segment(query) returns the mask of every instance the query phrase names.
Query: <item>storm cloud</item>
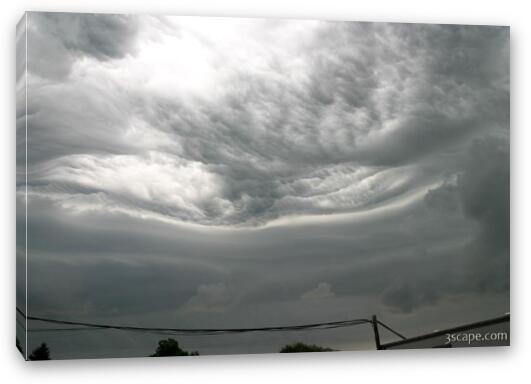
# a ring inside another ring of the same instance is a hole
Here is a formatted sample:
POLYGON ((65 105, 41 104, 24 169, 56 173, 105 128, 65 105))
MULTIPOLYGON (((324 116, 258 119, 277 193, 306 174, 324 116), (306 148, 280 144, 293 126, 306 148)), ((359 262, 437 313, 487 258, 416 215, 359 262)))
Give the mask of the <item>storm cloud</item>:
MULTIPOLYGON (((69 200, 77 199, 78 210, 87 205, 113 208, 133 215, 151 214, 165 219, 211 225, 260 225, 283 216, 360 211, 399 198, 416 188, 426 188, 449 169, 436 169, 441 161, 448 162, 448 148, 460 145, 476 133, 502 129, 507 117, 508 94, 503 53, 507 43, 504 28, 312 22, 276 22, 261 20, 212 20, 207 30, 171 19, 146 18, 139 20, 118 16, 96 15, 38 14, 32 19, 28 44, 31 48, 34 36, 60 46, 71 58, 69 78, 59 83, 50 76, 38 82, 30 98, 29 126, 34 126, 38 148, 29 152, 34 172, 29 184, 45 184, 48 191, 36 186, 31 191, 48 197, 68 188, 69 200), (285 44, 271 45, 282 36, 285 44)), ((30 48, 40 59, 29 58, 30 74, 57 64, 57 56, 30 48)))
MULTIPOLYGON (((432 328, 508 311, 509 267, 509 31, 507 27, 113 15, 46 13, 27 13, 28 72, 17 77, 18 97, 24 99, 22 83, 27 80, 27 109, 17 112, 18 150, 17 174, 25 174, 24 148, 27 143, 28 237, 28 306, 37 314, 65 318, 229 327, 334 320, 380 313, 406 328, 419 330, 416 315, 431 319, 432 328), (23 124, 28 126, 27 141, 20 139, 23 124)), ((23 204, 26 183, 19 179, 17 190, 19 209, 23 204)), ((20 264, 25 244, 18 240, 20 264)), ((220 352, 207 342, 204 349, 220 352)), ((242 343, 228 349, 241 352, 242 343)), ((146 344, 137 347, 146 354, 146 344)))

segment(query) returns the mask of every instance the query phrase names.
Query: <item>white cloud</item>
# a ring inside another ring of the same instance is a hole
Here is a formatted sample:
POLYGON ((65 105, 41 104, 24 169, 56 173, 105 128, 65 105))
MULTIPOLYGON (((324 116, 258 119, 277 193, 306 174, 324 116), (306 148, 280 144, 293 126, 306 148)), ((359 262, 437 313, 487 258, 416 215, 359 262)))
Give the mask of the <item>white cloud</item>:
MULTIPOLYGON (((214 212, 216 215, 218 210, 226 211, 231 209, 225 207, 226 203, 219 197, 223 182, 217 175, 210 172, 203 164, 156 152, 149 152, 146 156, 124 155, 103 156, 89 155, 73 155, 60 158, 45 164, 40 174, 40 181, 45 181, 51 184, 73 184, 85 189, 85 194, 106 194, 107 205, 100 207, 106 209, 113 203, 118 208, 134 206, 148 210, 165 211, 168 216, 184 220, 201 221, 214 212), (114 197, 119 195, 120 199, 114 197)), ((83 209, 83 202, 78 200, 80 205, 77 210, 83 209)))
POLYGON ((215 284, 201 284, 197 289, 196 294, 189 299, 184 308, 185 312, 216 312, 223 311, 230 302, 231 298, 230 292, 225 283, 217 283, 215 284))
POLYGON ((331 284, 324 282, 322 282, 317 285, 317 287, 302 294, 301 298, 304 300, 318 300, 330 298, 335 297, 335 293, 333 292, 331 284))

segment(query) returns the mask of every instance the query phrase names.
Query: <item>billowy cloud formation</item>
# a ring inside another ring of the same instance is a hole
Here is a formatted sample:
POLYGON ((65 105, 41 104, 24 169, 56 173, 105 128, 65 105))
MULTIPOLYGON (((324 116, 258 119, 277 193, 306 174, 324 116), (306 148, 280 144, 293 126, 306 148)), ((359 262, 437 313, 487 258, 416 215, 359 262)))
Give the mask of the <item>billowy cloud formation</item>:
MULTIPOLYGON (((409 334, 497 315, 509 309, 509 28, 502 27, 182 17, 28 13, 28 72, 17 65, 18 101, 24 101, 24 80, 28 81, 28 109, 17 109, 18 208, 23 208, 25 188, 25 145, 28 149, 28 306, 33 313, 52 317, 152 325, 221 327, 271 326, 364 317, 376 312, 409 334), (25 122, 28 126, 28 140, 24 141, 25 122)), ((197 338, 200 352, 226 353, 277 349, 287 340, 258 336, 218 347, 197 338)), ((116 345, 130 344, 127 350, 92 348, 90 354, 116 355, 148 354, 152 341, 115 336, 116 345)), ((66 357, 81 353, 59 339, 56 346, 66 357)), ((322 335, 327 345, 346 348, 344 332, 331 342, 322 335)), ((25 263, 25 242, 18 237, 18 263, 25 263)), ((104 336, 84 335, 95 346, 108 343, 104 336)), ((18 209, 18 233, 24 233, 24 209, 18 209)), ((19 274, 19 301, 23 302, 24 278, 19 274)), ((352 342, 367 342, 362 332, 352 342)), ((18 47, 25 43, 19 32, 18 47)))
POLYGON ((49 14, 29 14, 29 128, 37 145, 30 152, 30 194, 61 196, 57 204, 81 209, 114 209, 134 215, 145 215, 204 225, 260 225, 284 216, 329 214, 362 211, 399 199, 415 188, 426 188, 457 172, 451 151, 467 142, 472 135, 502 130, 507 120, 508 87, 506 29, 499 28, 245 19, 49 14))

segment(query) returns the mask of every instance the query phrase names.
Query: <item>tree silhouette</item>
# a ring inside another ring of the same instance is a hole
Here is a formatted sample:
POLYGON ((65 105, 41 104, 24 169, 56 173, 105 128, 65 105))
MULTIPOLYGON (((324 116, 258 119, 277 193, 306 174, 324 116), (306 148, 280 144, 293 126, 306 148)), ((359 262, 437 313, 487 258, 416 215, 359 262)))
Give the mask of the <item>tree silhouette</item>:
POLYGON ((176 356, 197 356, 200 354, 196 351, 188 352, 181 349, 177 341, 171 337, 167 339, 158 341, 158 346, 155 353, 149 356, 153 357, 176 356))
POLYGON ((311 352, 327 352, 336 351, 332 349, 327 347, 323 347, 311 344, 312 345, 301 343, 303 342, 298 342, 296 343, 290 344, 283 347, 279 352, 282 353, 288 353, 311 352))
POLYGON ((31 354, 29 355, 28 359, 33 361, 38 360, 51 360, 50 353, 49 349, 45 342, 40 345, 40 346, 33 350, 31 354))

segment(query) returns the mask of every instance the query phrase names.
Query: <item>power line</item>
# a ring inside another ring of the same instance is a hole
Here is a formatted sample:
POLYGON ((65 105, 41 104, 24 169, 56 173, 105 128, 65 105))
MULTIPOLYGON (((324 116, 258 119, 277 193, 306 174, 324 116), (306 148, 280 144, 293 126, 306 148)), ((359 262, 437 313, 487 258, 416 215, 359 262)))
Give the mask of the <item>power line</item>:
POLYGON ((17 306, 16 311, 29 320, 45 322, 56 324, 73 325, 87 327, 89 328, 58 328, 27 330, 30 331, 50 332, 57 331, 69 331, 105 329, 112 329, 128 331, 146 332, 171 335, 213 335, 239 333, 254 332, 280 332, 285 331, 316 330, 331 329, 371 323, 370 319, 355 319, 342 321, 285 326, 249 328, 201 329, 165 328, 153 327, 140 327, 80 322, 52 319, 32 316, 28 316, 21 310, 17 306))

